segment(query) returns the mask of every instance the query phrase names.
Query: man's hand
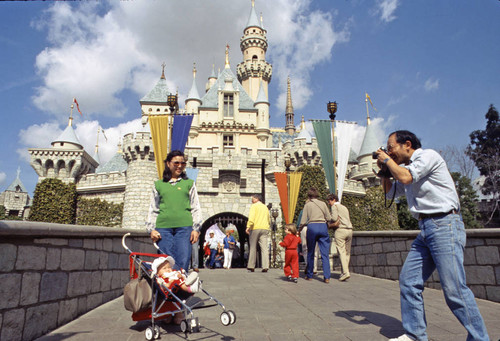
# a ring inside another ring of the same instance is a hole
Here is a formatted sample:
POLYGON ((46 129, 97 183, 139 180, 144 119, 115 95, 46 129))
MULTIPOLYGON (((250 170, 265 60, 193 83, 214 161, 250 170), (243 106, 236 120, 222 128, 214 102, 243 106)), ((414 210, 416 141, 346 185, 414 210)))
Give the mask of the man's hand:
POLYGON ((249 228, 246 228, 246 233, 249 234, 250 230, 249 228))

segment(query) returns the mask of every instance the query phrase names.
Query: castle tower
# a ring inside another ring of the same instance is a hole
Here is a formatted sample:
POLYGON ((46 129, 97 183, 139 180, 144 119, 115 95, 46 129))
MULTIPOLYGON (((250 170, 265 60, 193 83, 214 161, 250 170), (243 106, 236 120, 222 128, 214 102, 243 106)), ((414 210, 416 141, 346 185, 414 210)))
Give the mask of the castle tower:
POLYGON ((262 22, 257 17, 254 6, 254 0, 252 0, 252 5, 249 19, 245 28, 244 33, 240 40, 240 46, 243 56, 243 62, 239 63, 237 67, 237 76, 239 81, 252 100, 255 101, 258 95, 260 89, 261 80, 267 99, 268 95, 268 84, 270 83, 272 74, 272 65, 266 61, 266 53, 268 45, 266 34, 267 32, 263 27, 262 22))
POLYGON ((217 79, 217 77, 215 73, 215 66, 213 63, 212 67, 212 71, 209 77, 208 78, 208 83, 207 81, 205 92, 208 92, 211 87, 216 83, 217 79))
POLYGON ((26 211, 29 211, 28 206, 30 202, 30 197, 24 185, 20 179, 20 168, 17 169, 17 177, 4 192, 0 194, 0 205, 3 205, 5 209, 5 216, 13 216, 21 218, 27 217, 26 211))
POLYGON ((153 89, 146 95, 140 100, 140 103, 142 112, 143 126, 147 121, 147 115, 153 115, 166 114, 170 112, 170 110, 167 104, 169 92, 164 71, 165 67, 165 64, 162 64, 162 74, 159 80, 153 89))
MULTIPOLYGON (((71 113, 68 125, 61 135, 57 139, 52 142, 52 148, 32 148, 28 149, 31 158, 30 163, 39 177, 39 182, 46 178, 56 178, 61 180, 66 183, 72 182, 76 183, 81 176, 86 174, 93 173, 98 166, 98 162, 91 157, 84 149, 82 145, 79 141, 72 126, 72 115, 71 113)), ((73 109, 73 105, 71 105, 71 110, 73 109)))
POLYGON ((270 105, 266 96, 264 88, 261 81, 259 92, 256 100, 254 106, 258 110, 257 117, 257 122, 256 126, 257 136, 259 140, 259 148, 268 148, 268 140, 270 136, 269 117, 269 109, 270 105))
POLYGON ((293 135, 295 133, 294 118, 294 114, 291 95, 291 90, 290 79, 288 76, 287 83, 287 92, 286 113, 286 123, 285 130, 289 135, 293 135))
POLYGON ((130 133, 124 136, 123 143, 123 149, 124 157, 128 165, 124 201, 122 228, 143 229, 147 218, 149 205, 154 181, 158 179, 154 154, 153 151, 152 142, 150 134, 146 132, 137 132, 136 134, 130 133))

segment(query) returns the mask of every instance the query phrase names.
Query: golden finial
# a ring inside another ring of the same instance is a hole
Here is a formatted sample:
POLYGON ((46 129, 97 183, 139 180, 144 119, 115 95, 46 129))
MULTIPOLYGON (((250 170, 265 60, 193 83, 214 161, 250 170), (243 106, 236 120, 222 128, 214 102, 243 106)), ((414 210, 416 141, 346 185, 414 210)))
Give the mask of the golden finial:
POLYGON ((196 71, 197 73, 196 68, 196 63, 193 63, 193 80, 196 76, 196 71))
POLYGON ((225 56, 225 68, 230 68, 229 57, 229 48, 230 48, 229 44, 226 45, 225 56))
POLYGON ((164 73, 165 67, 166 65, 164 61, 161 65, 162 67, 162 72, 161 79, 165 79, 165 75, 164 73))

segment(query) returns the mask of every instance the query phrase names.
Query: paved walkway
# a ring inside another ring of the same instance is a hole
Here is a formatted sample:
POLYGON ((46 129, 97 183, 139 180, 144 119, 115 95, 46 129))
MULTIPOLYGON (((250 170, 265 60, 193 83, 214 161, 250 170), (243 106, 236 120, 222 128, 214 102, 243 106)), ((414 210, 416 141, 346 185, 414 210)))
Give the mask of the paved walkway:
MULTIPOLYGON (((205 289, 236 313, 237 320, 234 325, 223 326, 220 321, 221 308, 217 306, 194 310, 201 326, 199 333, 183 334, 176 325, 161 325, 161 340, 287 340, 352 340, 356 341, 381 340, 401 335, 403 331, 400 320, 399 289, 397 282, 353 274, 347 282, 338 282, 339 273, 334 273, 330 284, 324 284, 319 276, 312 281, 306 281, 301 278, 297 284, 284 280, 282 270, 272 269, 267 273, 261 273, 258 268, 255 273, 248 273, 245 269, 217 270, 202 269, 200 273, 205 289)), ((145 340, 144 332, 148 322, 133 322, 128 311, 123 308, 123 299, 121 297, 99 307, 38 340, 43 341, 68 340, 72 341, 87 340, 145 340)), ((431 340, 447 341, 466 340, 466 331, 447 308, 441 291, 426 288, 424 293, 428 326, 428 333, 431 340)), ((479 307, 484 318, 492 341, 500 340, 500 304, 478 299, 479 307)))

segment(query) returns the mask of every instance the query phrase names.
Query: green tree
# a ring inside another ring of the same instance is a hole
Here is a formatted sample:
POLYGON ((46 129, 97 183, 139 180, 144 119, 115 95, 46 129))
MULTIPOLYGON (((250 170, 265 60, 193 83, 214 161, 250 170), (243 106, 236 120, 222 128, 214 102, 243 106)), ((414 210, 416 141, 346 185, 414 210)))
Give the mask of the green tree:
POLYGON ((343 195, 342 202, 349 210, 351 220, 354 230, 392 230, 399 229, 396 208, 394 204, 389 207, 385 206, 384 194, 381 186, 367 188, 365 197, 361 197, 349 195, 343 195))
POLYGON ((463 221, 466 228, 481 228, 483 227, 478 220, 480 216, 477 205, 477 201, 478 197, 473 187, 469 178, 464 176, 457 172, 452 172, 451 174, 454 181, 457 192, 460 202, 460 209, 463 221))
POLYGON ((2 220, 6 218, 5 213, 6 211, 4 206, 2 205, 0 205, 0 220, 2 220))
POLYGON ((419 228, 418 224, 418 220, 413 217, 410 212, 408 207, 408 203, 406 197, 402 197, 398 199, 397 209, 398 223, 400 228, 406 230, 418 230, 419 228))
POLYGON ((102 200, 98 198, 92 199, 78 198, 78 204, 77 217, 76 221, 78 225, 85 225, 106 226, 111 227, 116 226, 120 226, 122 222, 123 210, 123 203, 118 204, 110 203, 105 200, 102 200))
POLYGON ((293 218, 293 222, 297 222, 298 216, 300 212, 303 208, 305 204, 307 197, 307 192, 309 188, 314 187, 319 191, 320 195, 319 199, 323 200, 327 203, 326 198, 329 193, 327 187, 325 174, 323 168, 319 166, 313 166, 303 165, 297 169, 297 172, 301 172, 302 174, 301 182, 298 197, 297 204, 293 218))
POLYGON ((495 202, 489 217, 487 223, 491 221, 498 210, 498 203, 500 191, 500 125, 499 114, 495 107, 491 104, 488 111, 485 116, 487 121, 485 130, 475 130, 470 135, 470 143, 467 148, 467 154, 471 157, 482 176, 484 176, 484 183, 481 189, 484 195, 492 195, 494 202, 495 202))
POLYGON ((75 183, 65 184, 60 179, 48 178, 38 183, 35 189, 32 208, 30 213, 29 220, 33 221, 50 222, 54 223, 71 224, 75 223, 77 195, 75 183))

